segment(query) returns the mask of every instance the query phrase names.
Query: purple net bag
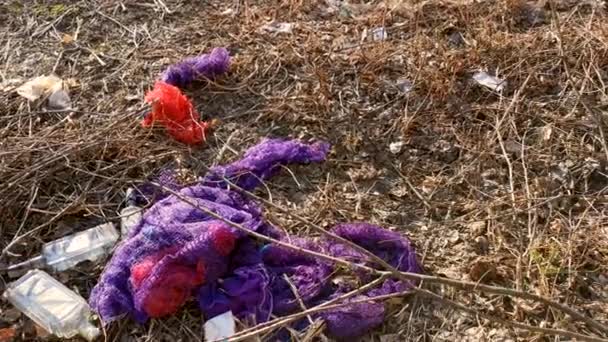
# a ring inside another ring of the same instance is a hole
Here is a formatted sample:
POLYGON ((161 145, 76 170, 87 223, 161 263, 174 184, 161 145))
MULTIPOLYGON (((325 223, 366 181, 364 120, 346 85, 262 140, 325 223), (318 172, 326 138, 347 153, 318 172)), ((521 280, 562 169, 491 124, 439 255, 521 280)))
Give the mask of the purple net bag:
MULTIPOLYGON (((245 234, 232 228, 210 231, 211 237, 204 236, 212 228, 221 223, 176 196, 171 194, 157 202, 145 212, 141 221, 130 233, 127 239, 120 244, 101 276, 90 297, 90 305, 100 316, 104 322, 110 322, 126 315, 134 318, 140 322, 145 322, 150 316, 159 317, 172 313, 192 295, 188 291, 206 282, 211 282, 227 271, 229 260, 228 254, 222 257, 215 254, 214 239, 235 240, 243 238, 245 234), (152 292, 163 285, 170 294, 157 303, 150 299, 152 292), (174 299, 175 305, 166 308, 161 304, 168 302, 169 297, 174 299), (203 265, 193 260, 205 259, 203 265), (174 275, 170 275, 171 270, 175 270, 174 275)), ((253 179, 247 185, 256 184, 273 174, 280 164, 296 162, 301 163, 322 160, 330 145, 322 143, 310 145, 300 142, 267 139, 251 149, 242 160, 217 169, 199 184, 179 190, 179 194, 199 206, 216 213, 224 218, 242 225, 248 229, 265 233, 272 229, 263 220, 260 206, 234 191, 228 190, 224 177, 236 182, 253 179)))
POLYGON ((224 166, 217 166, 211 169, 205 178, 204 183, 210 186, 228 187, 229 185, 223 179, 228 178, 238 186, 246 190, 252 190, 261 184, 262 181, 271 177, 279 171, 282 165, 292 163, 305 164, 324 161, 329 151, 330 145, 323 142, 319 142, 308 145, 295 140, 286 141, 275 139, 264 139, 261 143, 249 149, 241 160, 224 166))
POLYGON ((211 79, 227 72, 230 64, 230 58, 228 50, 224 48, 214 48, 209 54, 205 54, 195 57, 187 58, 176 64, 168 67, 161 75, 161 80, 166 83, 173 85, 179 88, 183 88, 197 79, 205 77, 211 79))
MULTIPOLYGON (((248 150, 243 159, 227 165, 213 168, 195 185, 177 189, 178 195, 166 191, 144 215, 140 223, 120 245, 102 274, 99 282, 93 290, 89 302, 105 324, 120 317, 129 316, 142 323, 150 317, 162 317, 176 312, 183 303, 195 295, 204 316, 208 319, 230 310, 239 318, 252 324, 266 322, 273 315, 282 316, 302 309, 299 299, 309 308, 337 297, 353 289, 347 285, 336 286, 331 279, 339 270, 331 263, 276 244, 259 241, 183 201, 181 197, 248 229, 299 247, 374 267, 369 258, 347 245, 326 238, 314 240, 290 236, 264 221, 261 206, 233 189, 229 183, 251 190, 276 173, 282 164, 321 162, 329 152, 329 145, 324 143, 305 144, 301 142, 268 139, 248 150)), ((384 318, 384 305, 371 297, 410 290, 414 283, 390 278, 376 288, 348 300, 343 306, 319 313, 313 316, 325 320, 328 334, 337 339, 346 339, 359 336, 381 324, 384 318), (348 304, 357 299, 370 299, 370 302, 348 304)), ((332 232, 372 252, 400 270, 408 272, 422 272, 408 240, 398 234, 370 224, 357 223, 337 225, 332 232)), ((362 283, 373 279, 369 273, 357 272, 362 283)), ((307 321, 295 322, 295 327, 305 327, 307 321)), ((175 185, 167 178, 174 191, 175 185)))

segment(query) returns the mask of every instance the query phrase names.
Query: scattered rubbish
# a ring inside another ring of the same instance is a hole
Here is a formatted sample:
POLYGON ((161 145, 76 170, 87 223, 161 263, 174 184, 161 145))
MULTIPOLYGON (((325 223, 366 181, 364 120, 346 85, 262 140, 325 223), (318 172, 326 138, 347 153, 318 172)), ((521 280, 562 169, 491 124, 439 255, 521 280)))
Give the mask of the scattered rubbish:
POLYGON ((209 54, 205 54, 195 57, 189 57, 178 63, 170 66, 161 74, 161 81, 176 87, 183 88, 195 80, 204 78, 213 79, 227 72, 230 64, 230 56, 228 50, 224 48, 214 48, 209 54))
POLYGON ((9 284, 3 296, 12 304, 27 316, 50 333, 59 337, 68 338, 80 335, 90 341, 94 340, 101 332, 88 320, 91 314, 90 309, 86 301, 77 294, 46 273, 40 270, 32 270, 13 283, 9 284))
POLYGON ((143 119, 142 127, 151 127, 155 121, 164 125, 170 135, 180 142, 193 145, 206 141, 206 133, 215 125, 215 121, 208 123, 200 120, 200 116, 188 98, 182 94, 179 88, 186 86, 195 80, 202 78, 212 79, 226 72, 229 68, 230 56, 226 48, 214 48, 211 53, 185 59, 177 64, 168 67, 161 75, 161 80, 156 82, 153 90, 149 91, 145 97, 145 101, 151 104, 153 110, 143 119))
POLYGON ((30 101, 35 101, 44 95, 49 94, 62 88, 62 80, 58 77, 54 75, 48 76, 39 76, 26 82, 17 89, 17 93, 30 101))
POLYGON ((28 81, 19 87, 16 90, 19 95, 31 101, 35 101, 42 97, 47 97, 48 95, 49 106, 54 109, 67 109, 71 107, 71 102, 68 94, 64 87, 63 80, 55 75, 51 75, 47 76, 39 76, 28 81))
MULTIPOLYGON (((315 305, 350 291, 353 287, 333 285, 331 279, 336 269, 332 263, 304 255, 276 244, 259 241, 188 203, 194 203, 240 225, 246 229, 307 249, 360 263, 369 263, 368 258, 348 246, 330 239, 308 239, 290 236, 265 221, 262 206, 240 192, 232 184, 251 191, 277 172, 284 164, 322 162, 326 157, 331 146, 322 142, 307 144, 293 140, 266 139, 249 149, 242 159, 229 164, 214 167, 196 184, 176 190, 179 196, 172 193, 154 203, 143 215, 142 220, 119 245, 92 292, 89 302, 105 324, 129 315, 142 324, 152 317, 161 317, 174 314, 194 292, 205 317, 213 318, 230 310, 235 317, 247 321, 251 319, 258 323, 267 322, 272 316, 282 316, 300 309, 300 299, 306 306, 315 305)), ((337 225, 332 232, 374 253, 402 271, 421 272, 413 249, 406 238, 397 233, 366 223, 337 225)), ((338 338, 358 336, 381 324, 384 317, 384 303, 370 301, 363 303, 355 303, 312 315, 325 321, 329 334, 338 338)), ((358 302, 367 298, 410 289, 414 282, 390 279, 379 286, 351 299, 358 302)), ((294 324, 299 328, 310 323, 305 319, 294 324)))
POLYGON ((16 272, 23 269, 40 268, 44 267, 57 272, 66 270, 76 265, 81 262, 88 260, 93 262, 107 255, 118 239, 118 233, 112 223, 107 223, 49 242, 43 245, 41 255, 38 256, 19 264, 13 265, 8 268, 8 272, 16 272))
POLYGON ((396 83, 397 88, 402 92, 406 94, 412 91, 413 89, 413 83, 410 81, 406 79, 398 79, 396 83))
POLYGON ((506 81, 490 75, 485 72, 478 72, 473 75, 473 79, 479 84, 495 91, 500 92, 504 89, 506 85, 506 81))
POLYGON ((227 9, 220 13, 222 14, 220 15, 233 16, 235 13, 234 9, 230 8, 227 9))
POLYGON ((231 311, 228 311, 211 319, 205 322, 204 326, 205 336, 205 341, 220 341, 224 339, 228 338, 235 334, 235 320, 233 315, 231 311))
POLYGON ((271 22, 261 27, 261 30, 267 32, 278 33, 291 34, 293 31, 294 24, 292 23, 276 22, 271 22))
POLYGON ((71 100, 67 92, 63 89, 59 89, 59 90, 52 92, 48 98, 48 102, 49 108, 54 109, 62 110, 71 108, 71 100))
POLYGON ((371 33, 371 37, 373 41, 383 41, 387 39, 388 38, 388 34, 385 28, 383 27, 379 27, 377 28, 373 28, 370 33, 371 33))
POLYGON ((553 132, 553 128, 552 128, 551 124, 547 124, 549 125, 544 126, 540 129, 541 137, 542 137, 542 141, 546 142, 550 140, 553 132))
POLYGON ((363 31, 361 35, 361 42, 362 42, 368 39, 377 42, 386 40, 388 38, 388 34, 385 28, 383 27, 376 27, 378 28, 373 28, 369 31, 366 27, 363 31))
POLYGON ((405 144, 403 141, 398 141, 389 144, 389 149, 392 154, 399 154, 402 150, 402 149, 405 144))
POLYGON ((571 168, 575 165, 571 160, 567 160, 564 162, 560 162, 556 165, 549 167, 548 172, 549 177, 553 180, 555 180, 565 184, 571 182, 572 175, 571 174, 571 168))
POLYGON ((142 217, 142 208, 136 205, 135 198, 133 194, 134 190, 133 188, 129 188, 126 195, 127 201, 127 206, 120 211, 121 221, 121 235, 123 238, 127 236, 129 231, 133 229, 140 221, 142 217))
POLYGON ((151 127, 156 121, 164 125, 170 135, 180 142, 192 145, 203 143, 206 139, 206 134, 214 125, 200 120, 200 116, 196 111, 193 105, 187 97, 183 95, 179 88, 161 81, 157 81, 153 90, 146 95, 145 101, 151 104, 153 111, 146 115, 142 123, 142 127, 151 127))

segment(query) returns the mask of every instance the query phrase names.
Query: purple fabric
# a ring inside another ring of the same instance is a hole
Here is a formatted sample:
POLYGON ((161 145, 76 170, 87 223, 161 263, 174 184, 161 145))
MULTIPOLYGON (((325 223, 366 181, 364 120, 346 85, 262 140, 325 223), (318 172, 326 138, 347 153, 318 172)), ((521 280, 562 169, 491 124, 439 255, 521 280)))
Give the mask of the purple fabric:
MULTIPOLYGON (((104 271, 89 300, 92 307, 106 324, 126 315, 144 323, 149 317, 160 317, 175 312, 187 296, 195 295, 206 319, 230 310, 238 317, 251 323, 259 323, 269 320, 272 315, 285 315, 301 309, 293 288, 307 307, 335 298, 352 289, 343 285, 337 288, 331 280, 336 271, 335 265, 311 256, 273 244, 265 244, 209 216, 170 193, 156 202, 144 214, 140 223, 119 246, 104 271), (171 301, 165 291, 181 300, 171 307, 163 304, 171 301)), ((321 162, 329 152, 329 145, 325 143, 306 144, 298 141, 267 139, 248 150, 243 159, 224 166, 215 167, 196 185, 179 189, 179 194, 189 200, 249 229, 284 241, 299 247, 369 265, 370 261, 358 252, 347 246, 329 239, 305 239, 288 235, 264 221, 262 209, 258 204, 230 187, 225 178, 250 191, 277 172, 282 164, 321 162)), ((403 236, 370 224, 356 223, 335 226, 333 232, 365 248, 401 270, 411 272, 421 272, 413 249, 403 236)), ((381 324, 384 317, 384 307, 381 302, 349 305, 315 315, 327 321, 328 334, 336 338, 348 338, 358 336, 381 324)), ((360 295, 358 299, 407 290, 414 285, 410 282, 388 279, 380 286, 360 295)), ((359 273, 362 282, 370 280, 370 274, 359 273)))
POLYGON ((224 187, 228 186, 223 178, 229 178, 233 183, 246 190, 252 190, 261 184, 262 180, 267 179, 274 175, 280 168, 280 166, 289 163, 299 163, 304 164, 324 161, 330 149, 330 145, 323 142, 319 142, 308 145, 294 140, 285 141, 281 140, 266 139, 261 143, 249 149, 245 154, 242 160, 223 166, 217 166, 211 169, 205 179, 206 185, 224 187))
MULTIPOLYGON (((358 303, 347 305, 334 309, 323 312, 319 315, 326 323, 328 331, 336 338, 343 340, 343 339, 359 337, 372 329, 381 325, 384 318, 385 309, 383 303, 373 302, 367 302, 363 303, 358 303)), ((367 299, 366 295, 352 297, 346 300, 347 303, 353 301, 359 301, 367 299)))
POLYGON ((221 286, 216 282, 207 284, 201 287, 198 294, 199 305, 207 317, 213 317, 221 314, 227 311, 232 311, 234 315, 243 319, 248 320, 253 324, 266 321, 270 319, 270 315, 273 311, 273 301, 272 293, 269 288, 270 278, 267 270, 260 264, 257 265, 242 267, 232 270, 230 275, 222 281, 221 286))
MULTIPOLYGON (((158 188, 150 183, 145 183, 135 187, 136 189, 128 200, 132 200, 136 205, 145 206, 152 202, 158 201, 168 196, 169 192, 163 189, 158 188)), ((174 170, 167 168, 161 170, 158 174, 151 178, 150 181, 156 183, 161 184, 165 187, 173 191, 177 191, 181 188, 175 174, 174 170)))
POLYGON ((176 87, 183 88, 192 82, 197 79, 204 78, 212 79, 228 71, 230 60, 229 52, 224 48, 214 48, 210 54, 205 54, 195 57, 189 57, 174 65, 168 67, 161 75, 161 80, 176 87))

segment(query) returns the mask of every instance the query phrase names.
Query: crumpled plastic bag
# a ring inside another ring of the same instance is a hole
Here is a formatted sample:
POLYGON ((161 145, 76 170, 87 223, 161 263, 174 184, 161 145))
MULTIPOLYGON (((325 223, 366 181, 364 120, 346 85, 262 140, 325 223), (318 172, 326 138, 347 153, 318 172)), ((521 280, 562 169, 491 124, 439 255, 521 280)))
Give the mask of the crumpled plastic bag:
POLYGON ((49 75, 47 76, 38 76, 26 82, 15 90, 19 95, 33 102, 39 99, 39 98, 48 96, 48 104, 51 109, 67 109, 71 107, 71 101, 68 93, 64 88, 64 83, 62 79, 55 75, 49 75))

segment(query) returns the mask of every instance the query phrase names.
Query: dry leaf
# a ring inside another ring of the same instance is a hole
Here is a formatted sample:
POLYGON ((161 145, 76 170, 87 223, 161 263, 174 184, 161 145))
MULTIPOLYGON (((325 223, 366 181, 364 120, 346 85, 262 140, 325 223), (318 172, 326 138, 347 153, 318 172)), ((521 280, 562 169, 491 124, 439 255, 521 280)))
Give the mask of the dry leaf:
POLYGON ((485 283, 493 281, 497 279, 497 272, 496 265, 491 262, 479 259, 471 263, 469 270, 469 276, 472 281, 479 281, 485 283))
POLYGON ((62 43, 66 45, 68 45, 74 42, 74 37, 68 34, 63 34, 62 39, 62 43))

